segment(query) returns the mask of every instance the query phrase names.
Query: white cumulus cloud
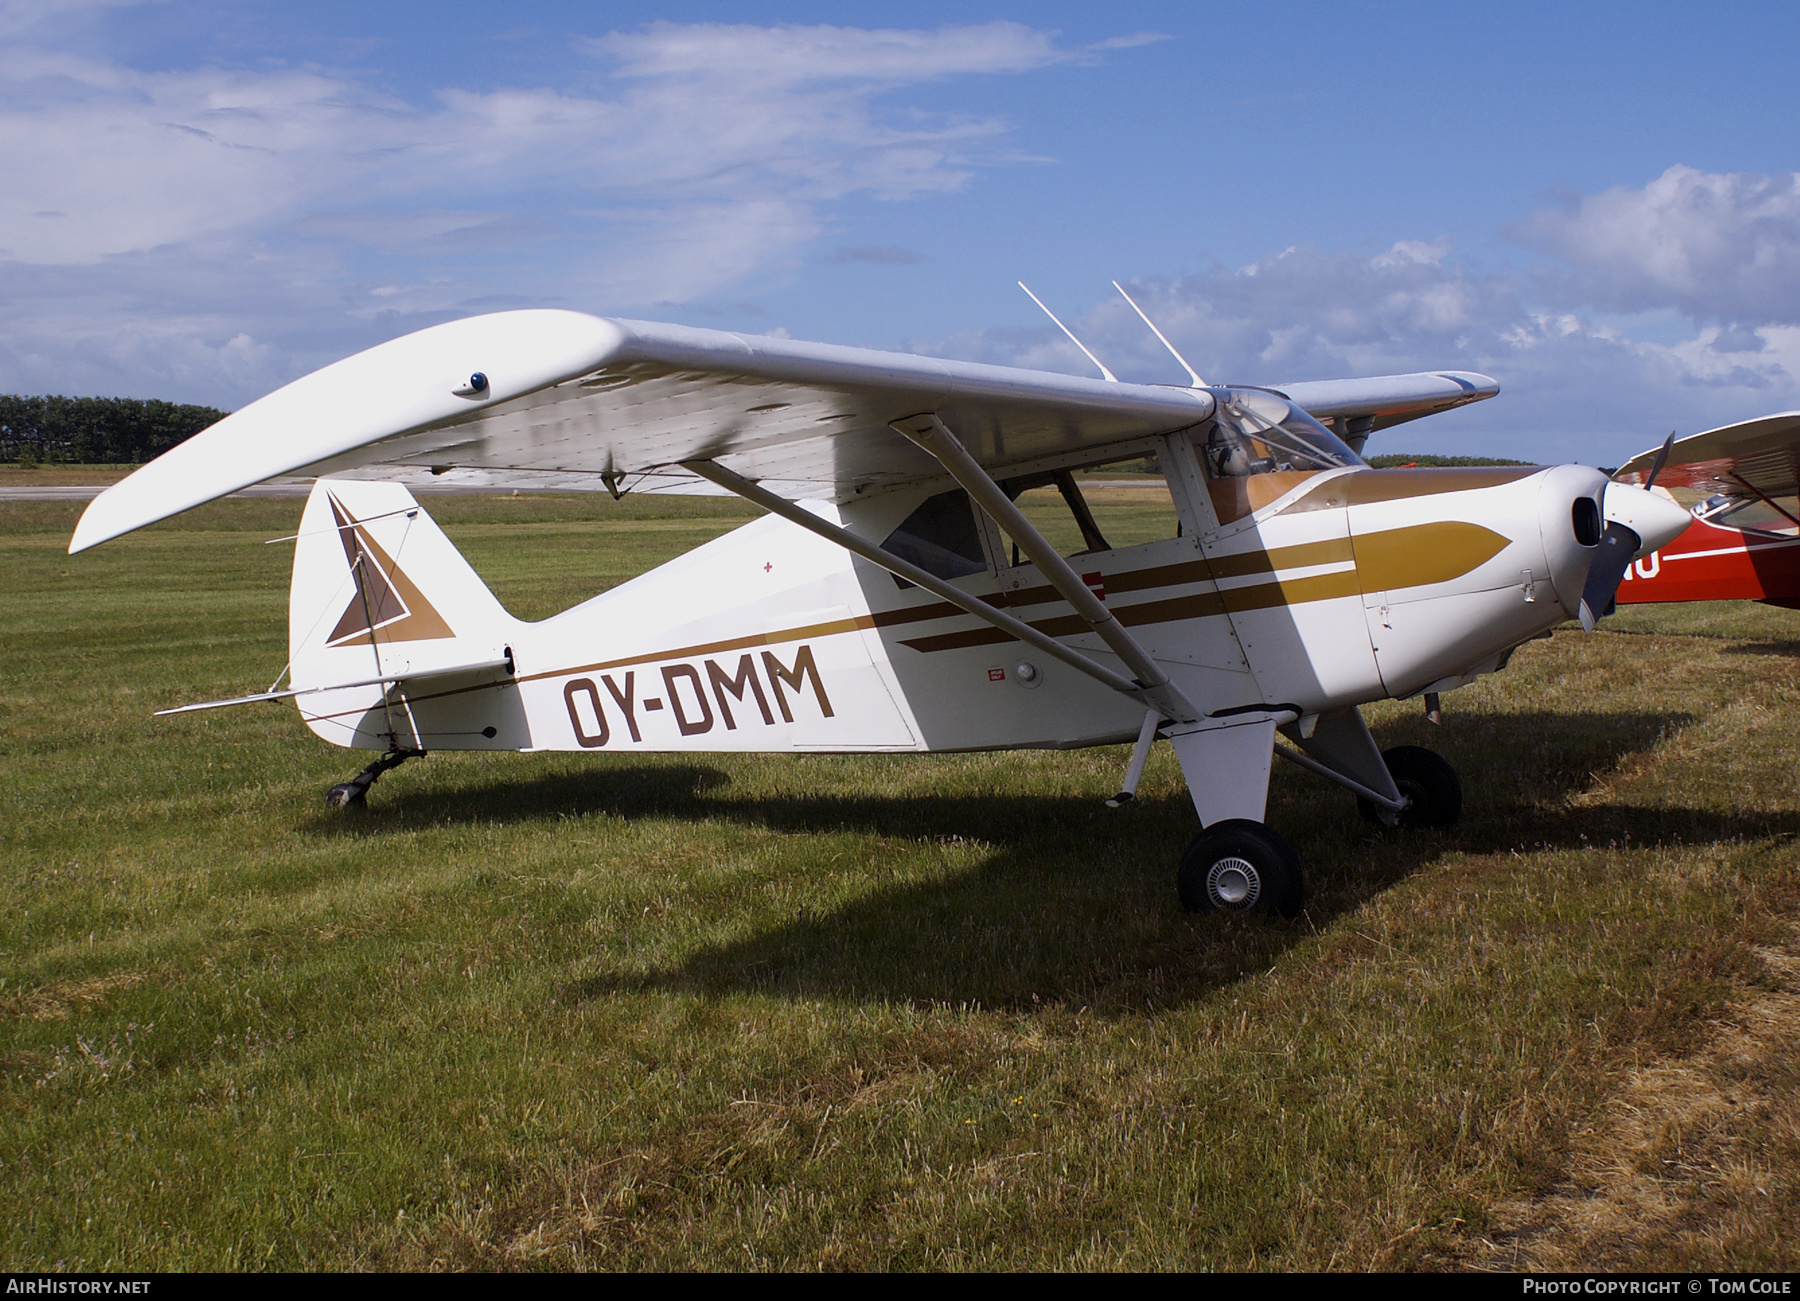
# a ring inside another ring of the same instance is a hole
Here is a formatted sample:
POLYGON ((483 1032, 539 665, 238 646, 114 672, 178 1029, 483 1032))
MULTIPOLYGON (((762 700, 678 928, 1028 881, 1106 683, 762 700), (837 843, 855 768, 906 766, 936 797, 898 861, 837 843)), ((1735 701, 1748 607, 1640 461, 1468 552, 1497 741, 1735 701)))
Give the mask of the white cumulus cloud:
POLYGON ((248 400, 266 369, 298 373, 381 334, 463 312, 530 303, 614 310, 717 294, 749 276, 794 264, 830 223, 831 205, 853 195, 900 201, 962 188, 1009 128, 1000 118, 884 100, 896 88, 969 76, 1016 74, 1088 54, 1060 50, 1050 35, 1012 22, 913 30, 660 23, 583 42, 594 71, 567 87, 442 88, 424 102, 408 102, 360 75, 320 68, 204 66, 152 73, 88 53, 79 38, 41 36, 65 17, 45 5, 11 4, 0 20, 14 35, 0 57, 0 288, 10 307, 0 326, 0 388, 43 387, 49 374, 93 375, 116 363, 112 391, 170 391, 159 376, 189 375, 216 356, 219 401, 248 400), (54 338, 72 348, 60 372, 46 341, 54 338), (115 337, 137 330, 143 346, 121 349, 115 337), (242 334, 263 351, 226 347, 242 334))
POLYGON ((1598 307, 1632 312, 1668 306, 1696 319, 1770 323, 1800 322, 1800 174, 1710 173, 1677 164, 1642 188, 1617 187, 1532 214, 1515 232, 1521 240, 1557 257, 1567 266, 1565 293, 1598 307))
MULTIPOLYGON (((1455 257, 1448 241, 1403 241, 1376 253, 1289 248, 1241 268, 1218 267, 1180 278, 1147 278, 1126 287, 1207 381, 1273 385, 1302 380, 1445 369, 1486 372, 1503 385, 1498 399, 1381 434, 1369 451, 1440 451, 1612 465, 1660 439, 1672 426, 1688 432, 1800 405, 1800 329, 1706 326, 1675 345, 1638 340, 1584 311, 1547 310, 1535 302, 1536 281, 1513 271, 1484 271, 1455 257)), ((1122 379, 1182 383, 1182 372, 1122 299, 1102 299, 1073 326, 1079 335, 1122 379)), ((1092 375, 1094 367, 1048 323, 1043 329, 971 332, 921 347, 922 351, 1092 375)))

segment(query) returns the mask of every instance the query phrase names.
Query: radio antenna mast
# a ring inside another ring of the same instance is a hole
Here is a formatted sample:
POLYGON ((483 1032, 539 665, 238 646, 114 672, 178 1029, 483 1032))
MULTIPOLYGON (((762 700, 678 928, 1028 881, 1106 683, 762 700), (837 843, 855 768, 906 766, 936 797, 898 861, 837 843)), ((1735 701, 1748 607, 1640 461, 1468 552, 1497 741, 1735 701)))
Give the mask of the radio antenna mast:
POLYGON ((1155 324, 1115 279, 1113 285, 1138 314, 1171 354, 1189 374, 1192 388, 1206 388, 1204 380, 1175 348, 1155 324))
POLYGON ((1045 313, 1100 371, 1107 382, 1118 383, 1118 379, 1073 333, 1023 282, 1018 281, 1019 286, 1045 313))

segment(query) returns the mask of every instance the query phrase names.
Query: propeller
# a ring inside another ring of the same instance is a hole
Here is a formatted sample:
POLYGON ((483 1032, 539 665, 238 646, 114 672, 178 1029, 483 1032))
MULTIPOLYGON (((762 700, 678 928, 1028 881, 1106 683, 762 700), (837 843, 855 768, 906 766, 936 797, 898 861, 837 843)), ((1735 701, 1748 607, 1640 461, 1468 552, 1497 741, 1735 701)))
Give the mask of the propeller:
MULTIPOLYGON (((1617 521, 1608 521, 1590 565, 1580 601, 1578 614, 1584 631, 1591 632, 1601 618, 1609 611, 1627 568, 1643 545, 1642 537, 1634 530, 1617 521)), ((1653 486, 1668 456, 1676 434, 1672 430, 1659 450, 1643 486, 1646 491, 1653 486)))

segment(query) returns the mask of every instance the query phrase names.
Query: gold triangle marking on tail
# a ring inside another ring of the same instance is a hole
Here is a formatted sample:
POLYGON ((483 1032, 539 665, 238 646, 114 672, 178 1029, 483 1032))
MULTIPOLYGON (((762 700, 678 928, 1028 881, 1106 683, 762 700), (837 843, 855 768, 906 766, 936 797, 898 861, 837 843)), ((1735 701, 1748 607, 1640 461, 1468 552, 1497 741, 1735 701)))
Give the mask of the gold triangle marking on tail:
POLYGON ((326 493, 357 589, 325 642, 331 647, 455 638, 456 634, 426 597, 332 493, 326 493))

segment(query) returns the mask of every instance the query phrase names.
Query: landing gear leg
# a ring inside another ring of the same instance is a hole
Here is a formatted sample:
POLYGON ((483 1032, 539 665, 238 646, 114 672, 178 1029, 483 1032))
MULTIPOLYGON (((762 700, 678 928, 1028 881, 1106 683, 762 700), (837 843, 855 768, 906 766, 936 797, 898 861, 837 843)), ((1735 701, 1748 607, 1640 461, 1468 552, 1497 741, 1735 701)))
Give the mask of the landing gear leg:
POLYGON ((398 766, 410 758, 424 757, 426 751, 397 748, 386 753, 379 759, 370 764, 352 780, 333 786, 326 794, 326 805, 331 808, 365 807, 367 791, 383 773, 398 766))
POLYGON ((1222 725, 1177 725, 1170 736, 1204 829, 1183 854, 1177 880, 1182 905, 1189 911, 1267 912, 1286 917, 1296 916, 1304 904, 1304 884, 1298 857, 1286 841, 1263 823, 1275 731, 1274 719, 1267 717, 1222 725))
MULTIPOLYGON (((1429 827, 1444 828, 1456 823, 1462 811, 1462 786, 1456 770, 1442 756, 1427 748, 1407 745, 1390 748, 1381 755, 1401 795, 1410 802, 1399 814, 1395 825, 1405 828, 1429 827)), ((1359 799, 1359 808, 1364 818, 1371 821, 1381 821, 1381 812, 1370 801, 1359 799)))

